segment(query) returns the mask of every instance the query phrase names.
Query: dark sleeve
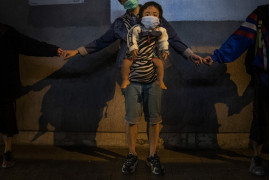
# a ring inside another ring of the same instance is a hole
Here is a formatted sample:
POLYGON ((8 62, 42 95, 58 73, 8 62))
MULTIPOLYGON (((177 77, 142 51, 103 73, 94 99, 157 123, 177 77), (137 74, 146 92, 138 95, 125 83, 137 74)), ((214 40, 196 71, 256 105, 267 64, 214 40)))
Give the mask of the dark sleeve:
POLYGON ((86 45, 85 44, 85 48, 88 54, 90 54, 98 51, 103 49, 107 47, 111 44, 118 39, 115 33, 115 28, 116 22, 115 22, 111 25, 110 29, 107 32, 97 39, 86 45))
POLYGON ((161 26, 165 28, 167 31, 169 39, 168 38, 169 43, 173 49, 177 52, 181 54, 185 53, 183 52, 189 47, 184 43, 183 43, 171 25, 163 18, 161 20, 161 26))
POLYGON ((53 45, 43 42, 37 40, 29 37, 18 32, 14 29, 11 29, 11 31, 12 37, 13 37, 16 44, 17 51, 22 54, 32 56, 45 56, 43 57, 57 56, 57 51, 58 47, 54 45, 53 45))

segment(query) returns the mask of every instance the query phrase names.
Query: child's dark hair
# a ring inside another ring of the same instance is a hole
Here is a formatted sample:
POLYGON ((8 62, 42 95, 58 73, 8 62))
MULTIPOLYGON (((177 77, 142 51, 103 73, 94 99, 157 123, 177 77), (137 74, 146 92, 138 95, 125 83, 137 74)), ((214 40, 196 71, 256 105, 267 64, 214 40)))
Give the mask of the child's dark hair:
POLYGON ((153 1, 148 1, 150 2, 147 2, 143 5, 140 7, 139 14, 139 22, 141 22, 141 18, 142 20, 144 10, 151 6, 154 6, 159 12, 159 17, 160 19, 164 17, 162 16, 163 12, 161 5, 153 1))

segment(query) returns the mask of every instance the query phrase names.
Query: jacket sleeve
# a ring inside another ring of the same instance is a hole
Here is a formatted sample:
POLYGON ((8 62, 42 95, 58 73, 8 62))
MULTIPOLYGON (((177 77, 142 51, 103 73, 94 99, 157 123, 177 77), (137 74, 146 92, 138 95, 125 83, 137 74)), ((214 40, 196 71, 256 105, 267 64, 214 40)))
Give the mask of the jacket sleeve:
POLYGON ((250 47, 255 44, 256 40, 257 30, 257 15, 253 11, 247 18, 245 22, 231 35, 219 49, 215 50, 213 55, 211 56, 213 60, 213 61, 223 63, 233 62, 235 60, 246 50, 250 47))
POLYGON ((178 36, 177 34, 171 25, 163 18, 161 20, 161 26, 165 28, 167 31, 169 39, 168 37, 168 39, 169 43, 174 50, 178 53, 182 55, 187 58, 189 58, 193 53, 191 49, 184 43, 181 40, 178 36))
POLYGON ((118 39, 115 32, 115 28, 117 21, 115 21, 111 26, 109 30, 107 32, 97 39, 88 44, 84 46, 79 47, 78 50, 81 55, 84 56, 88 54, 94 53, 103 49, 107 47, 111 44, 118 39))
POLYGON ((45 42, 37 41, 39 40, 34 39, 22 34, 15 30, 16 29, 11 28, 11 34, 10 34, 14 39, 14 43, 16 43, 17 52, 25 55, 34 56, 41 56, 48 57, 57 56, 57 50, 59 47, 49 44, 45 42))
POLYGON ((127 44, 129 51, 130 52, 136 49, 138 50, 139 32, 140 34, 141 30, 140 26, 135 26, 133 27, 129 30, 129 31, 127 35, 127 44))
POLYGON ((168 35, 165 28, 160 27, 159 30, 160 32, 161 30, 162 34, 159 38, 158 43, 159 41, 159 50, 162 51, 167 51, 169 50, 168 35))

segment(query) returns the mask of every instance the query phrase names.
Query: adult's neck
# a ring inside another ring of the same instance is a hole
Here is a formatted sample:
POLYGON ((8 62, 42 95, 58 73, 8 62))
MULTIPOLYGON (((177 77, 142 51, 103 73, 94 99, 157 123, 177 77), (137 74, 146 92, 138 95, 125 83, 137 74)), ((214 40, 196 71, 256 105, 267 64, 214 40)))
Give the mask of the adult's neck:
POLYGON ((130 12, 136 16, 138 15, 140 8, 140 6, 138 6, 132 11, 130 12))

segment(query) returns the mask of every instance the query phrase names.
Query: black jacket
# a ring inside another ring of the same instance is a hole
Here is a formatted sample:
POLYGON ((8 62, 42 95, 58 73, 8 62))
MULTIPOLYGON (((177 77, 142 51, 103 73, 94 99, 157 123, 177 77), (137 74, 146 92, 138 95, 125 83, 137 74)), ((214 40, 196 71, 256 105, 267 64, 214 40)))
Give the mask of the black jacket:
POLYGON ((13 28, 9 26, 0 23, 0 52, 1 82, 0 103, 3 104, 14 101, 18 97, 20 96, 21 82, 20 84, 19 59, 19 54, 22 54, 32 56, 56 56, 58 47, 54 45, 47 44, 47 43, 36 40, 26 36, 20 33, 13 28))

